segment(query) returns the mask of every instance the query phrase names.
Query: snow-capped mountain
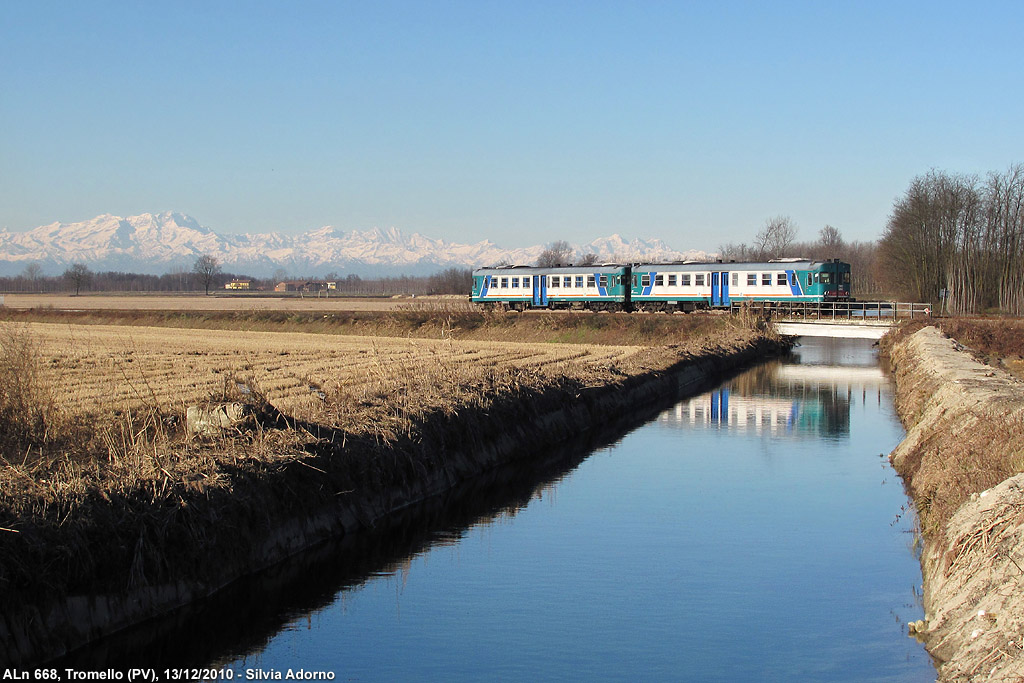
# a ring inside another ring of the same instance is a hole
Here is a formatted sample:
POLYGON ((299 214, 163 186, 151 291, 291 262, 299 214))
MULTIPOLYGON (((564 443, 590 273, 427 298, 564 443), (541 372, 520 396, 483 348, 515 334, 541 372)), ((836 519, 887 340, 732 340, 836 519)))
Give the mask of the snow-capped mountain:
MULTIPOLYGON (((189 270, 199 255, 215 256, 225 271, 264 277, 281 270, 295 275, 350 271, 360 274, 426 274, 445 267, 491 265, 497 263, 529 264, 536 261, 545 245, 514 249, 503 248, 487 240, 468 245, 430 238, 417 233, 407 234, 396 228, 342 231, 329 225, 293 236, 279 233, 233 235, 220 235, 188 215, 173 212, 122 217, 105 214, 86 221, 71 223, 57 222, 20 233, 0 230, 0 275, 17 275, 31 262, 39 263, 45 273, 57 274, 72 263, 82 262, 95 271, 123 271, 159 274, 181 269, 189 270)), ((698 251, 678 252, 659 240, 625 240, 617 234, 574 247, 576 258, 594 252, 602 262, 643 258, 666 260, 707 258, 708 254, 698 251)))

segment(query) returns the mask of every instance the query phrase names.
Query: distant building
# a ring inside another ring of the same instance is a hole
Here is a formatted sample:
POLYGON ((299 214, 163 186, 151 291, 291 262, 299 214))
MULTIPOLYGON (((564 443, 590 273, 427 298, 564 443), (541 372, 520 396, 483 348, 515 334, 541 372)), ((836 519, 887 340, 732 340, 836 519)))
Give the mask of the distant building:
POLYGON ((273 291, 280 292, 296 292, 313 293, 331 291, 336 290, 338 284, 334 281, 300 280, 278 282, 273 291))
POLYGON ((249 290, 251 287, 251 280, 242 279, 240 280, 233 280, 225 284, 225 290, 249 290))

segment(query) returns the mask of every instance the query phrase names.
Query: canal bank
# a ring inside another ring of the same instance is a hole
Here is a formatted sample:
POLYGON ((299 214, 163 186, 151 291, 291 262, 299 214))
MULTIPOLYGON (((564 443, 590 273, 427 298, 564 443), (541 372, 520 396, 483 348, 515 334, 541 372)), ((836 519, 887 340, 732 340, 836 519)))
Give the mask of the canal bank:
POLYGON ((1024 465, 1024 384, 1002 370, 976 361, 961 344, 929 326, 895 342, 889 352, 897 388, 897 409, 908 430, 906 439, 890 454, 891 461, 906 483, 919 512, 924 540, 922 563, 926 620, 917 630, 932 655, 939 661, 939 681, 1017 680, 1024 676, 1024 596, 1019 587, 1024 578, 1024 474, 1018 474, 1024 465))
MULTIPOLYGON (((118 588, 87 595, 62 592, 58 586, 35 585, 20 605, 8 591, 0 625, 1 661, 12 664, 44 661, 124 628, 212 594, 233 581, 331 537, 356 533, 411 505, 441 493, 478 474, 513 460, 529 463, 532 454, 669 394, 678 395, 738 366, 782 351, 784 343, 759 337, 742 344, 708 349, 705 353, 598 386, 584 386, 570 382, 548 386, 538 393, 522 387, 496 394, 487 405, 465 406, 452 414, 438 415, 382 454, 378 441, 321 432, 309 459, 279 463, 238 477, 229 493, 183 496, 181 509, 171 513, 150 508, 147 491, 97 504, 105 516, 104 523, 132 527, 137 540, 103 565, 118 568, 119 576, 95 576, 97 583, 118 588), (351 488, 353 462, 377 485, 351 488), (156 545, 161 567, 146 564, 156 545), (173 544, 184 528, 189 543, 173 544), (177 580, 154 580, 156 570, 177 580)), ((27 527, 7 539, 7 546, 28 556, 43 550, 67 557, 87 553, 108 529, 96 524, 84 527, 79 525, 62 540, 60 527, 39 532, 27 527)))

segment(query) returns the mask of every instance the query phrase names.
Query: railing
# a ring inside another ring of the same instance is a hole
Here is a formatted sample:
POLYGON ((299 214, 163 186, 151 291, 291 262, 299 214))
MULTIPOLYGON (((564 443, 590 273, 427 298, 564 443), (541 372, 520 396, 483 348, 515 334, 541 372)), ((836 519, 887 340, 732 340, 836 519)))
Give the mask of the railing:
POLYGON ((885 323, 918 318, 928 318, 932 316, 931 304, 925 303, 895 302, 837 302, 816 303, 806 302, 757 302, 749 305, 773 318, 800 321, 823 321, 867 324, 876 323, 885 323))

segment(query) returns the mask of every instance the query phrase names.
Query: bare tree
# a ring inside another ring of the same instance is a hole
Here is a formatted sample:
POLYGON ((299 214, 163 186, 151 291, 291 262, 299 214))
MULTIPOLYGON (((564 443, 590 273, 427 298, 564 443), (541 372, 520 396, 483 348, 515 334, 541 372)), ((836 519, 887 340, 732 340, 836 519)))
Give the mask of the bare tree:
POLYGON ((208 295, 211 286, 221 271, 218 259, 211 255, 203 255, 198 257, 193 267, 193 272, 204 286, 206 295, 208 295))
POLYGON ((568 264, 571 257, 574 251, 571 245, 567 241, 560 240, 551 243, 539 256, 536 265, 539 267, 550 267, 563 264, 568 264))
POLYGON ((718 246, 718 257, 724 261, 747 261, 753 259, 752 249, 746 243, 729 243, 718 246))
POLYGON ((38 262, 32 261, 27 264, 22 272, 22 276, 26 281, 30 289, 35 290, 38 282, 41 276, 41 267, 38 262))
POLYGON ((75 296, 79 295, 82 288, 88 285, 92 277, 92 272, 84 263, 76 262, 66 269, 63 276, 75 288, 75 296))
POLYGON ((592 265, 597 264, 599 259, 598 255, 592 252, 588 252, 581 258, 578 265, 592 265))
POLYGON ((819 232, 819 237, 817 247, 824 258, 835 258, 843 250, 844 244, 840 231, 832 225, 826 224, 819 232))
POLYGON ((780 215, 767 220, 763 228, 757 234, 754 239, 754 249, 757 258, 762 259, 779 258, 785 256, 787 251, 795 240, 797 232, 796 226, 788 216, 780 215))

